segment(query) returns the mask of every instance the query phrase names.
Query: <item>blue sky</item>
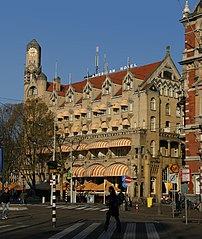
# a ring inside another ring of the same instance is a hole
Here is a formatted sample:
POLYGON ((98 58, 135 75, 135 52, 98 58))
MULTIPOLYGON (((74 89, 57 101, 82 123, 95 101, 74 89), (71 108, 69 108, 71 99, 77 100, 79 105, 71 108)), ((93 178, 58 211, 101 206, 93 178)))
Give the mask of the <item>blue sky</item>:
MULTIPOLYGON (((58 65, 58 74, 62 79, 62 84, 67 84, 70 72, 71 73, 73 82, 82 80, 86 73, 88 67, 90 75, 95 72, 95 52, 96 46, 99 46, 99 70, 103 71, 104 54, 106 53, 109 69, 118 69, 127 64, 127 58, 130 57, 131 63, 136 63, 138 66, 164 59, 167 44, 171 46, 171 55, 180 72, 182 71, 178 63, 181 59, 184 45, 184 30, 182 25, 179 20, 182 18, 182 8, 185 4, 185 0, 157 0, 151 1, 147 0, 143 1, 128 0, 124 1, 118 0, 73 0, 37 0, 33 1, 21 0, 7 0, 0 3, 0 22, 1 26, 0 30, 1 34, 0 41, 0 66, 1 71, 0 102, 7 103, 5 102, 15 103, 23 100, 23 79, 26 48, 27 43, 35 38, 41 46, 42 50, 42 70, 47 76, 49 81, 53 80, 56 61, 58 65)), ((196 6, 197 0, 190 0, 189 4, 191 11, 196 6)))

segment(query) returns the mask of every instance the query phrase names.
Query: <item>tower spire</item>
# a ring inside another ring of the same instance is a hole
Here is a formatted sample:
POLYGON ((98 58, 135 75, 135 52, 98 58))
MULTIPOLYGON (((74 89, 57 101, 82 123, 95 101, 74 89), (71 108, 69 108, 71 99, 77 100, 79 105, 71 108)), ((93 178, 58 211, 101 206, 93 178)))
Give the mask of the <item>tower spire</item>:
POLYGON ((95 63, 95 66, 96 74, 100 73, 99 72, 99 46, 97 46, 96 49, 95 63))
POLYGON ((185 7, 183 11, 183 18, 185 18, 190 14, 189 3, 188 5, 188 0, 186 0, 185 7))

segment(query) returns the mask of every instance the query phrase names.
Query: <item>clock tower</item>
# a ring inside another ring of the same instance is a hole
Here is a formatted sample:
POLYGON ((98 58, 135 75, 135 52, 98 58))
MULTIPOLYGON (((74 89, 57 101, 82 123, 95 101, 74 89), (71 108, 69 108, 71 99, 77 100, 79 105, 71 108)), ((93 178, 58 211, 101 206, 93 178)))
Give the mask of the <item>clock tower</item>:
POLYGON ((27 98, 34 97, 40 97, 40 91, 42 94, 42 92, 46 86, 46 76, 42 73, 41 60, 41 48, 37 41, 34 38, 32 41, 27 44, 26 51, 26 61, 24 75, 24 100, 26 101, 27 98))

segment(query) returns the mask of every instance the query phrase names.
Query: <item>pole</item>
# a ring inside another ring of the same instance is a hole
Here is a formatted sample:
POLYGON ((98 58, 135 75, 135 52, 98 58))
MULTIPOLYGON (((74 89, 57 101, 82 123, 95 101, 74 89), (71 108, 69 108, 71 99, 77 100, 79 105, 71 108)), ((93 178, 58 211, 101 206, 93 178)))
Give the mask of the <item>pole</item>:
POLYGON ((104 179, 104 189, 103 200, 103 204, 106 204, 106 179, 104 179))
MULTIPOLYGON (((51 187, 52 191, 52 219, 52 225, 54 229, 56 226, 56 174, 54 171, 52 175, 53 181, 53 186, 51 187)), ((55 111, 54 122, 54 133, 53 150, 53 161, 55 161, 56 145, 56 113, 55 111)))
POLYGON ((0 172, 2 172, 2 192, 4 192, 4 152, 3 148, 0 148, 0 172))
POLYGON ((73 177, 72 172, 72 142, 70 142, 70 171, 71 175, 70 184, 70 203, 73 203, 73 180, 72 175, 73 177))

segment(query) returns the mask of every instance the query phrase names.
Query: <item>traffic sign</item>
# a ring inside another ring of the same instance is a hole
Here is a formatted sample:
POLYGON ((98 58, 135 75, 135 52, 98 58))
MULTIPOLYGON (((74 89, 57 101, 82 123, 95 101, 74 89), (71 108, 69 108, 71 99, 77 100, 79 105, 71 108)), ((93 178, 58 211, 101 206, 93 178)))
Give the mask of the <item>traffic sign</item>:
POLYGON ((168 181, 171 183, 177 183, 177 174, 173 173, 174 174, 169 174, 169 178, 168 181))
POLYGON ((51 177, 50 181, 50 185, 53 185, 53 179, 51 177))
POLYGON ((69 180, 72 178, 72 174, 71 173, 67 173, 66 179, 69 180))
POLYGON ((179 166, 176 164, 170 164, 169 168, 170 174, 177 173, 179 172, 179 166))
POLYGON ((131 184, 132 178, 130 176, 126 176, 125 179, 125 183, 129 184, 130 182, 131 184))
POLYGON ((191 180, 191 170, 188 168, 182 168, 180 171, 180 176, 181 182, 190 182, 191 180))

